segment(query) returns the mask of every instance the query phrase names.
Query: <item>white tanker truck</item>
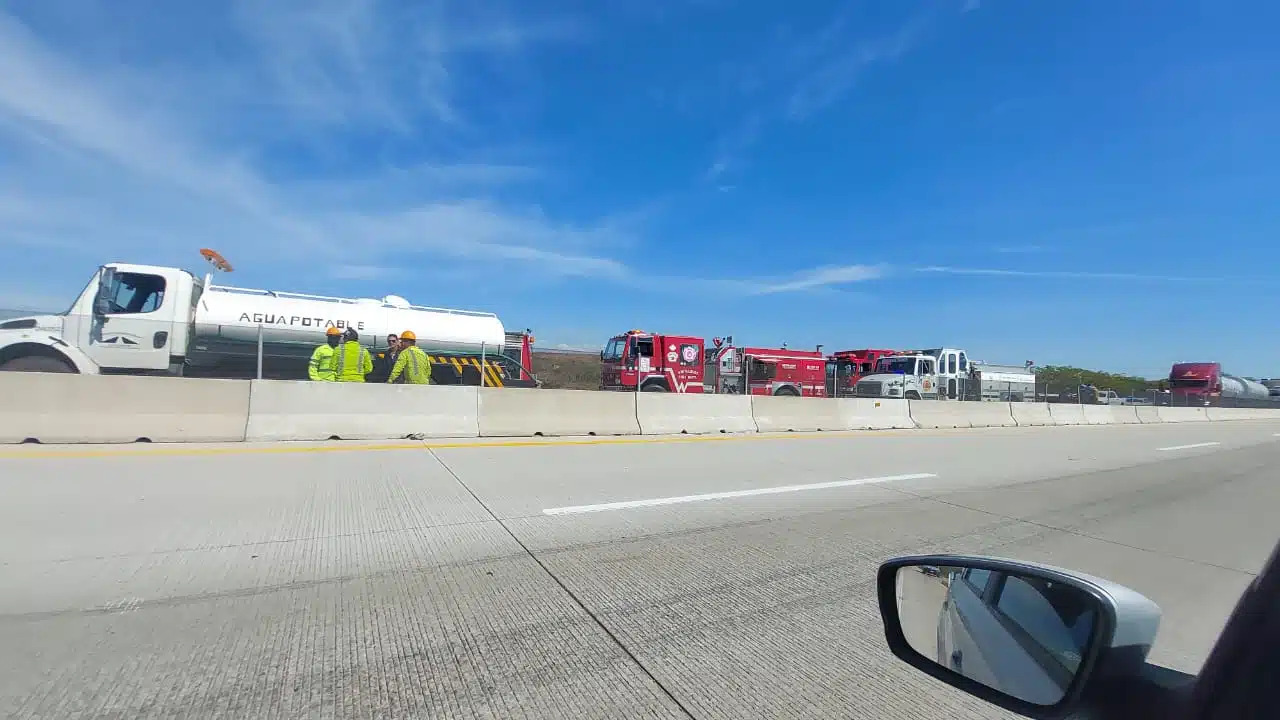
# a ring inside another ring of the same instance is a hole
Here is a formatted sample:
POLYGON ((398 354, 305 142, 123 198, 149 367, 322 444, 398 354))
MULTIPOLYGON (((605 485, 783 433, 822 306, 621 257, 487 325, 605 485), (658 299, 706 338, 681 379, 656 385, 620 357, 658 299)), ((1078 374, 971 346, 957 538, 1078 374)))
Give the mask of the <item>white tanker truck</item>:
MULTIPOLYGON (((433 381, 530 387, 536 384, 531 372, 532 338, 528 331, 508 333, 497 316, 491 313, 416 306, 395 295, 377 299, 352 299, 215 285, 212 272, 201 280, 188 271, 174 268, 109 262, 101 267, 65 314, 13 318, 0 323, 0 370, 94 374, 149 374, 233 378, 257 378, 261 354, 261 377, 280 379, 306 379, 309 354, 324 341, 327 327, 356 329, 361 343, 376 351, 385 348, 385 336, 412 329, 420 347, 447 371, 433 373, 433 381)), ((201 250, 217 269, 231 271, 231 266, 214 251, 201 250)))

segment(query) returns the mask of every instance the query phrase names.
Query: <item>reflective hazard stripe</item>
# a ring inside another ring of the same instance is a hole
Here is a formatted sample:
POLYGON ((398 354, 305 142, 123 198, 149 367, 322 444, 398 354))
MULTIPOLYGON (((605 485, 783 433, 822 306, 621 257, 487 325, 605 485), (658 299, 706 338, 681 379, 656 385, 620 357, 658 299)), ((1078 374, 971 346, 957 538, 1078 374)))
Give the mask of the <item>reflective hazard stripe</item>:
POLYGON ((492 387, 504 387, 504 369, 498 361, 486 358, 483 364, 478 358, 463 356, 435 355, 428 355, 429 360, 436 364, 449 364, 461 375, 464 367, 472 367, 483 373, 485 386, 492 387))

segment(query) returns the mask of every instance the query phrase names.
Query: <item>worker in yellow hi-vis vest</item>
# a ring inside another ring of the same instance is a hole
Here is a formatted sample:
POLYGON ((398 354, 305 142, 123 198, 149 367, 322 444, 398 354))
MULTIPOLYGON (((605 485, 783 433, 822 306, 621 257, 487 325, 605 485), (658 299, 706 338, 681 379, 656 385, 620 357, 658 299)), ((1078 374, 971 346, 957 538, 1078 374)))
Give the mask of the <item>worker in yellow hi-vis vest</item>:
POLYGON ((311 381, 325 381, 330 382, 335 381, 334 363, 336 351, 341 339, 341 331, 335 327, 329 327, 326 331, 326 343, 315 348, 309 364, 308 374, 311 381))
POLYGON ((368 350, 360 345, 358 333, 352 328, 347 328, 343 335, 344 342, 335 350, 333 366, 337 382, 365 382, 365 376, 373 371, 372 357, 368 350))
POLYGON ((400 351, 387 382, 394 384, 403 373, 405 384, 430 384, 432 363, 428 355, 422 350, 416 346, 416 334, 410 330, 406 330, 400 334, 400 351))

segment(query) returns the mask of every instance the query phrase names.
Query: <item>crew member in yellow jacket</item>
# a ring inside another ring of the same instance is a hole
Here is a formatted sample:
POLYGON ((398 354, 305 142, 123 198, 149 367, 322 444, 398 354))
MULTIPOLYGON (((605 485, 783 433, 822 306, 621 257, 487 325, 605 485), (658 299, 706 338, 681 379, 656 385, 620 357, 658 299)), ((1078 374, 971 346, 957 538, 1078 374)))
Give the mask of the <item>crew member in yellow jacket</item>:
POLYGON ((372 357, 368 350, 360 345, 358 333, 352 328, 347 328, 343 335, 344 342, 335 350, 333 366, 337 382, 365 382, 365 376, 373 371, 372 357))
POLYGON ((428 355, 421 349, 416 346, 416 334, 410 330, 406 330, 400 334, 400 351, 387 383, 395 383, 403 374, 405 384, 430 384, 432 364, 428 355))
POLYGON ((315 348, 311 357, 308 370, 309 380, 332 382, 337 378, 334 369, 334 356, 341 339, 341 331, 336 327, 329 327, 326 331, 326 343, 315 348))

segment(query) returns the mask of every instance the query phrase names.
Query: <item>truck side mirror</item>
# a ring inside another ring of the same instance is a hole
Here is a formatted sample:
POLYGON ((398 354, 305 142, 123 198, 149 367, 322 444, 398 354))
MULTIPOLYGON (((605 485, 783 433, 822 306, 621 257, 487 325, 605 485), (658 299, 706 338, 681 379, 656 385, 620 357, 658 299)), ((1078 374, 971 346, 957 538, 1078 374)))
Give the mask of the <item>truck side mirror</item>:
POLYGON ((111 305, 110 300, 116 277, 114 267, 103 266, 100 270, 97 287, 92 305, 92 311, 95 316, 104 316, 109 314, 111 305))
POLYGON ((1156 634, 1161 613, 1157 605, 1135 591, 1101 579, 1053 567, 981 556, 936 555, 895 558, 881 565, 877 577, 878 600, 887 642, 895 656, 930 676, 1014 713, 1035 718, 1060 718, 1078 710, 1090 700, 1086 690, 1094 679, 1140 674, 1156 634))
POLYGON ((599 353, 600 360, 603 362, 605 359, 605 350, 602 349, 599 353))

